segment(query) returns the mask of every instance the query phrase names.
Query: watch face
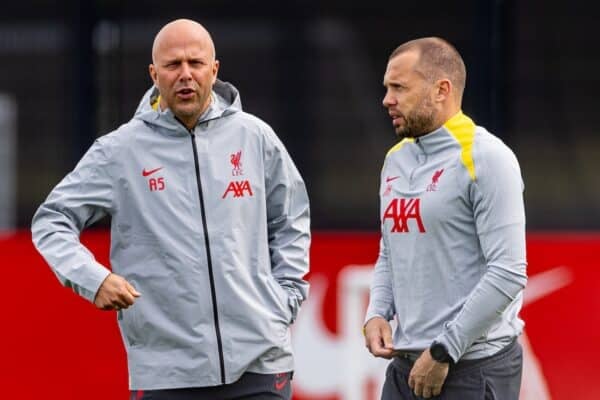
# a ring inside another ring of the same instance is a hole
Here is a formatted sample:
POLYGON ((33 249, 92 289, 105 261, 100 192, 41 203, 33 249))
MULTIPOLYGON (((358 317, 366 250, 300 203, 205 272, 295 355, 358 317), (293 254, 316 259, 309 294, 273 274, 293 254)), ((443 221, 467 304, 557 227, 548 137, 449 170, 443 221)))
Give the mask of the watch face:
POLYGON ((448 354, 447 350, 443 344, 439 343, 434 343, 430 348, 430 352, 432 356, 433 359, 439 362, 447 362, 449 357, 448 354))

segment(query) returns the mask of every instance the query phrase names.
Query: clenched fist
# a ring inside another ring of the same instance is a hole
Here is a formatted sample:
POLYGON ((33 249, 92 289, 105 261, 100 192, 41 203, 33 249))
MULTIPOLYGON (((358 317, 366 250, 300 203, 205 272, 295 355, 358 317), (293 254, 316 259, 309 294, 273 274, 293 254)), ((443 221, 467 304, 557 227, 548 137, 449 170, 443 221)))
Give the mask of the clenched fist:
POLYGON ((100 286, 93 303, 99 308, 103 310, 116 310, 125 309, 134 304, 136 298, 142 295, 133 286, 122 277, 113 273, 110 273, 100 286))

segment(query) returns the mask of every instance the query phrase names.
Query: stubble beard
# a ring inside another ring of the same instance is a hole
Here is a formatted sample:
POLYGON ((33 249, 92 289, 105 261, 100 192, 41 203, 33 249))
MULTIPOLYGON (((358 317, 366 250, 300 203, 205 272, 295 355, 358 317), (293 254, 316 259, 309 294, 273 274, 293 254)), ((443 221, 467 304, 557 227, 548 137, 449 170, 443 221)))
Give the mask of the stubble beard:
POLYGON ((396 132, 397 137, 401 139, 408 138, 415 138, 431 132, 435 129, 434 123, 437 113, 432 103, 428 98, 424 97, 422 101, 408 114, 404 117, 405 125, 398 128, 396 132))
POLYGON ((192 102, 185 102, 177 101, 177 99, 174 99, 174 106, 172 109, 173 114, 187 125, 195 125, 202 114, 207 110, 202 108, 207 101, 207 98, 203 98, 192 102))

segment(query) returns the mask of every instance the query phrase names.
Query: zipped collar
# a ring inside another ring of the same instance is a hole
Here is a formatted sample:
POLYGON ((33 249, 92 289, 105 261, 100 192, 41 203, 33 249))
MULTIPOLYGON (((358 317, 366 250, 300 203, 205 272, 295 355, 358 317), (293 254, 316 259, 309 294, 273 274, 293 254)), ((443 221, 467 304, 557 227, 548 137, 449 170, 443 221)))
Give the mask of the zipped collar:
POLYGON ((473 121, 461 111, 459 111, 439 128, 425 135, 415 138, 415 142, 423 153, 428 154, 433 154, 444 150, 450 146, 455 146, 459 144, 456 135, 457 132, 474 131, 475 125, 473 121))

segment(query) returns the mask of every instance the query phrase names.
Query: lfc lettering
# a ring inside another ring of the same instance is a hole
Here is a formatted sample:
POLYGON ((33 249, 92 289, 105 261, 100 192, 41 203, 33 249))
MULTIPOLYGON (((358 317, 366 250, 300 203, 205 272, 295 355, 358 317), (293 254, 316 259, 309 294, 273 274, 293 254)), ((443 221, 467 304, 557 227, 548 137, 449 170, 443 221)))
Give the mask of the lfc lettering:
POLYGON ((392 233, 397 232, 409 232, 409 225, 408 223, 410 219, 414 219, 420 232, 422 233, 426 232, 421 218, 420 209, 420 199, 418 198, 409 199, 401 198, 393 198, 387 207, 383 215, 383 223, 385 223, 387 218, 394 222, 391 231, 392 233))

